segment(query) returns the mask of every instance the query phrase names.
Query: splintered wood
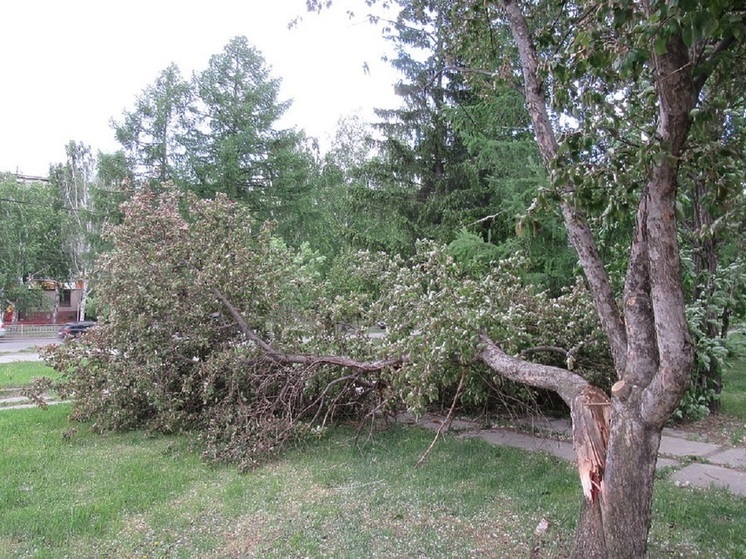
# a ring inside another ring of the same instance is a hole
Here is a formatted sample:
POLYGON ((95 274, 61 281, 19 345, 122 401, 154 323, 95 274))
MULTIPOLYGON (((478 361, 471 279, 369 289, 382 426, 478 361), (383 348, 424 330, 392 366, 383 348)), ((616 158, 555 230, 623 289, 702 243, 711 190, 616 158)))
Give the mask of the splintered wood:
POLYGON ((606 462, 606 453, 609 437, 610 413, 610 400, 602 390, 592 386, 585 386, 574 399, 571 408, 573 424, 573 442, 577 457, 579 474, 586 500, 594 503, 599 494, 603 494, 603 479, 606 462))

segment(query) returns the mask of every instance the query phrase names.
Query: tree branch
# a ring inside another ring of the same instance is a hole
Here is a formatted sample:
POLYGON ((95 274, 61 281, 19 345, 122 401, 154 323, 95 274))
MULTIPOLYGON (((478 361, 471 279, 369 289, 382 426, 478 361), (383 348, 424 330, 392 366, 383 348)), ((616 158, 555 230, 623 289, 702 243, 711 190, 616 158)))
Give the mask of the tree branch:
POLYGON ((406 363, 408 360, 407 356, 401 356, 382 360, 366 361, 360 361, 344 356, 329 355, 297 354, 287 354, 274 350, 267 353, 267 358, 277 363, 289 365, 296 364, 310 366, 315 366, 324 364, 356 369, 367 372, 379 371, 386 368, 393 367, 398 367, 406 363))
POLYGON ((378 371, 391 367, 399 367, 408 361, 408 357, 404 355, 383 360, 365 361, 360 361, 344 356, 331 355, 295 354, 289 354, 275 350, 265 341, 257 335, 244 319, 241 314, 217 288, 210 289, 214 295, 226 308, 238 325, 242 333, 265 353, 267 359, 279 364, 315 366, 323 364, 333 365, 348 368, 352 368, 368 372, 378 371))
POLYGON ((535 387, 547 389, 557 392, 570 409, 573 422, 573 444, 578 460, 578 470, 586 499, 590 502, 594 502, 599 494, 603 492, 603 480, 606 464, 606 453, 609 437, 611 411, 609 398, 603 391, 591 385, 581 377, 564 369, 528 362, 507 355, 485 334, 481 334, 482 351, 479 355, 483 362, 506 378, 535 387))
POLYGON ((484 333, 480 335, 481 349, 479 357, 485 364, 506 378, 535 387, 556 391, 566 404, 571 408, 575 398, 589 383, 579 375, 562 368, 529 362, 507 354, 484 333))
POLYGON ((653 168, 648 184, 648 210, 645 224, 648 247, 651 303, 653 308, 659 365, 657 373, 643 394, 642 409, 643 419, 653 425, 662 426, 676 407, 688 386, 694 357, 685 314, 675 210, 679 159, 684 149, 690 125, 690 113, 697 103, 697 92, 693 82, 688 53, 681 37, 678 33, 669 39, 666 52, 661 55, 653 54, 657 90, 659 94, 657 136, 666 152, 660 163, 653 168))
POLYGON ((715 47, 705 60, 703 64, 698 64, 695 70, 696 75, 693 79, 693 84, 697 92, 701 91, 707 80, 714 70, 719 55, 730 48, 736 41, 734 35, 723 39, 716 44, 715 47), (706 72, 702 67, 707 68, 706 72))
POLYGON ((625 325, 628 343, 626 369, 620 372, 627 386, 632 387, 636 386, 644 387, 649 384, 658 366, 657 347, 650 342, 655 338, 653 309, 650 299, 650 275, 646 223, 648 215, 648 191, 646 187, 641 195, 625 278, 624 295, 624 307, 625 325))
POLYGON ((452 422, 454 412, 461 395, 466 377, 466 369, 462 373, 462 374, 453 399, 447 416, 439 427, 433 440, 427 450, 425 451, 416 464, 415 467, 421 466, 425 461, 439 439, 443 431, 449 428, 452 422))
MULTIPOLYGON (((588 281, 598 315, 610 341, 612 355, 617 372, 625 369, 627 342, 623 322, 607 273, 584 215, 571 206, 567 199, 561 201, 561 210, 570 240, 578 255, 579 260, 588 281)), ((539 61, 527 23, 516 0, 501 0, 515 41, 518 48, 523 69, 526 104, 531 117, 536 137, 545 166, 551 176, 558 150, 558 144, 550 120, 542 82, 539 78, 539 61)))
POLYGON ((252 341, 266 353, 271 354, 275 352, 271 346, 258 336, 245 320, 241 314, 219 290, 215 288, 210 288, 213 294, 223 305, 226 308, 238 325, 240 330, 248 339, 252 341))

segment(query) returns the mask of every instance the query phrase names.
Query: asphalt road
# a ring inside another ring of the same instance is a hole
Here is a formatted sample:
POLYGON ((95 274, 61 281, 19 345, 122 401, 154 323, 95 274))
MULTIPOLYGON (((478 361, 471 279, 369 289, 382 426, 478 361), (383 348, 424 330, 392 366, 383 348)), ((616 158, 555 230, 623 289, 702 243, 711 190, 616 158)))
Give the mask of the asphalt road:
POLYGON ((0 353, 14 353, 35 348, 37 346, 43 346, 60 343, 56 338, 14 338, 4 337, 0 339, 0 353))

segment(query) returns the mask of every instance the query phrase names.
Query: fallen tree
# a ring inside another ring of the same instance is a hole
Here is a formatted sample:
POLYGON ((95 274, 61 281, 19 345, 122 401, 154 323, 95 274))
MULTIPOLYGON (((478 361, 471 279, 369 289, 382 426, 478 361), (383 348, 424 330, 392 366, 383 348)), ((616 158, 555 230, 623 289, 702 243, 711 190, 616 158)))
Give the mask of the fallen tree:
POLYGON ((72 418, 94 421, 94 428, 101 431, 140 428, 161 432, 196 431, 204 438, 205 456, 252 468, 291 442, 321 432, 329 420, 370 417, 383 412, 391 399, 385 375, 406 363, 406 356, 378 358, 371 338, 340 331, 337 326, 349 311, 347 303, 319 304, 313 260, 289 249, 271 233, 271 225, 258 226, 245 208, 222 197, 202 201, 169 187, 161 196, 142 190, 123 206, 124 221, 107 234, 114 248, 98 264, 102 324, 79 340, 48 351, 47 358, 64 376, 56 391, 74 398, 72 418))
POLYGON ((318 434, 331 422, 355 420, 363 425, 407 408, 421 411, 428 403, 447 400, 482 406, 499 395, 514 402, 531 402, 535 394, 493 378, 479 351, 480 330, 502 338, 515 331, 509 349, 515 353, 552 347, 552 352, 532 352, 552 363, 565 363, 603 385, 606 381, 598 372, 609 368, 603 344, 588 343, 601 335, 582 281, 557 298, 533 289, 520 280, 521 259, 512 259, 489 275, 472 277, 450 257, 445 247, 423 242, 412 260, 362 252, 351 259, 350 274, 372 283, 368 292, 341 293, 318 281, 314 255, 290 249, 272 235, 271 225, 258 226, 243 207, 220 196, 202 201, 169 187, 160 195, 142 191, 123 206, 124 222, 107 233, 113 248, 99 263, 97 272, 102 324, 77 341, 54 348, 46 357, 64 376, 56 390, 73 398, 72 418, 92 421, 98 431, 142 428, 162 432, 196 431, 204 439, 206 456, 252 468, 293 441, 318 434), (368 326, 383 320, 388 324, 385 337, 368 336, 368 326))

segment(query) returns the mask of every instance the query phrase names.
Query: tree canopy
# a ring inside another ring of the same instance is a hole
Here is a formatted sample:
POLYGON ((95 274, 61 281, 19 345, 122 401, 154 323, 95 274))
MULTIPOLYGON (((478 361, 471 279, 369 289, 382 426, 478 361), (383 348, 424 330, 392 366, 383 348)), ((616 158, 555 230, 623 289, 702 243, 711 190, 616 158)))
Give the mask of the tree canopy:
MULTIPOLYGON (((512 357, 483 335, 484 359, 495 371, 517 381, 556 390, 572 409, 576 445, 586 498, 576 540, 576 557, 637 557, 645 555, 656 456, 662 428, 684 396, 695 370, 695 354, 711 358, 690 334, 679 242, 684 174, 694 177, 708 171, 702 160, 689 157, 710 101, 717 97, 719 79, 733 61, 743 60, 746 19, 741 3, 726 0, 705 5, 695 2, 664 1, 624 2, 523 2, 516 0, 441 3, 431 0, 404 1, 405 11, 432 23, 420 36, 446 37, 451 57, 488 97, 505 85, 521 85, 535 139, 550 180, 535 205, 553 205, 558 209, 596 305, 596 311, 606 335, 618 378, 609 396, 561 369, 539 369, 512 357)), ((718 184, 696 178, 700 189, 693 192, 692 223, 701 232, 712 219, 703 195, 718 184)), ((707 238, 695 245, 695 269, 712 271, 718 255, 707 238)), ((723 312, 715 306, 704 312, 704 322, 711 333, 733 307, 723 312)), ((695 279, 694 299, 713 291, 695 279)), ((736 112, 742 112, 742 94, 725 103, 736 112)), ((727 176, 729 157, 710 178, 727 176)), ((308 1, 309 9, 322 9, 323 2, 308 1)), ((717 371, 708 372, 717 383, 717 371)))
POLYGON ((11 175, 1 175, 0 180, 0 304, 4 315, 6 309, 11 309, 15 313, 30 313, 43 309, 47 300, 38 289, 29 289, 29 285, 25 283, 29 278, 44 279, 56 279, 67 276, 70 261, 66 258, 65 238, 62 232, 66 212, 53 186, 47 183, 24 184, 11 175))

